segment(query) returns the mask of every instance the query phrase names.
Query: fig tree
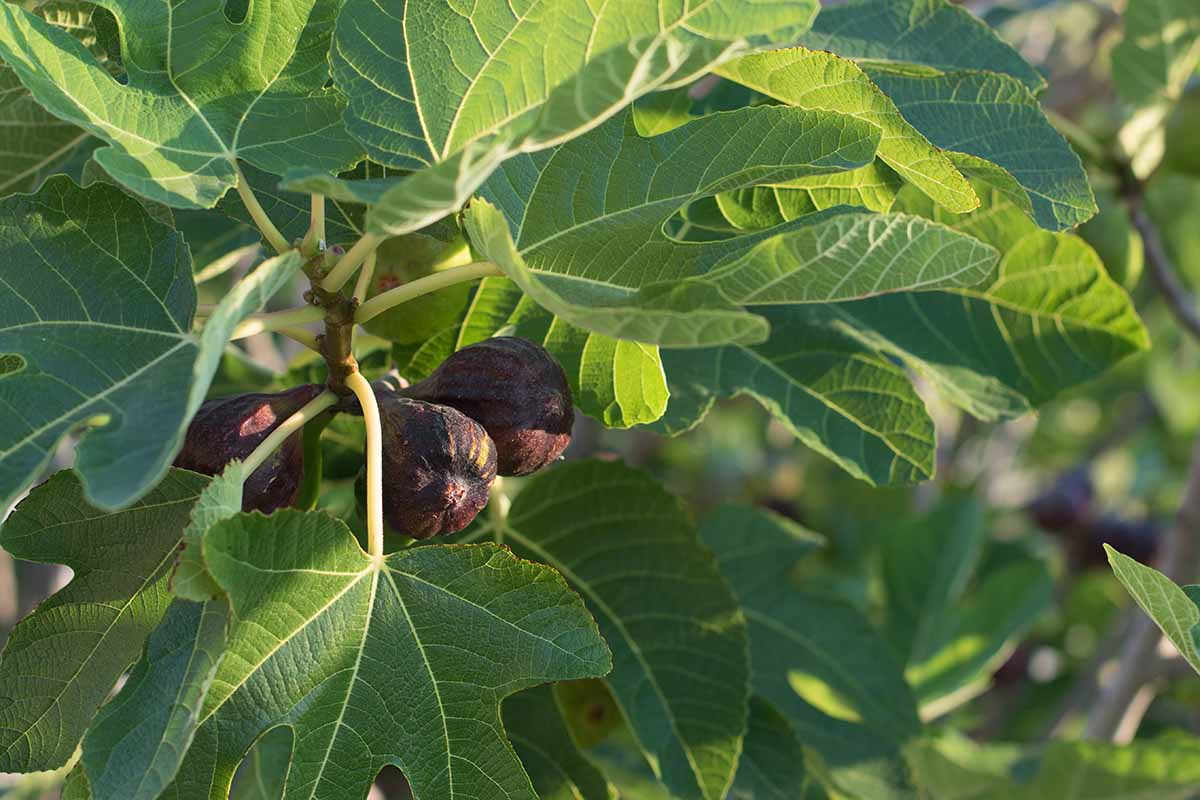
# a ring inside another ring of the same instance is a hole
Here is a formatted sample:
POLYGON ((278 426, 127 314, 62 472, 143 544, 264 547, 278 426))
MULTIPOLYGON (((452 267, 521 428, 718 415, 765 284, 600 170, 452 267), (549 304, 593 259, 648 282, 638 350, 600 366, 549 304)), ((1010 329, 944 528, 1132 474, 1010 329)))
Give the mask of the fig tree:
POLYGON ((530 341, 514 337, 496 337, 466 347, 447 358, 428 378, 399 392, 410 398, 452 407, 479 423, 496 444, 498 475, 516 476, 530 474, 558 458, 570 442, 574 413, 570 388, 562 368, 544 348, 530 341))
MULTIPOLYGON (((277 426, 320 394, 324 387, 307 383, 279 393, 251 393, 210 400, 201 406, 188 428, 182 448, 174 462, 174 466, 209 475, 218 474, 232 460, 246 458, 277 426)), ((243 510, 267 513, 292 504, 302 484, 304 461, 301 433, 296 432, 247 478, 243 490, 243 510)))
POLYGON ((453 408, 407 398, 391 392, 377 391, 383 446, 382 484, 384 519, 393 530, 418 539, 456 532, 466 527, 487 504, 491 486, 496 476, 496 447, 487 433, 479 424, 453 408))

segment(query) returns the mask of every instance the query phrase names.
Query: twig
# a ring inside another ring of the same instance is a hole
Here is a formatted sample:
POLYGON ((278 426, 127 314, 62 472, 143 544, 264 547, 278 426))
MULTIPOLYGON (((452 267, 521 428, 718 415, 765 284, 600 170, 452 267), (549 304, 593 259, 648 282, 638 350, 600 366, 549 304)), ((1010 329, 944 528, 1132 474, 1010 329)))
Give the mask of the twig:
POLYGON ((300 246, 301 251, 306 254, 314 254, 324 249, 325 243, 325 199, 323 195, 313 193, 311 197, 310 226, 300 246))
MULTIPOLYGON (((1147 615, 1135 612, 1130 632, 1124 643, 1113 678, 1102 690, 1100 698, 1092 708, 1084 732, 1085 738, 1110 740, 1120 731, 1127 733, 1131 725, 1135 730, 1141 716, 1131 717, 1136 709, 1131 705, 1142 689, 1153 678, 1157 646, 1163 635, 1147 615)), ((1174 523, 1167 533, 1155 566, 1175 583, 1188 583, 1194 576, 1197 563, 1197 533, 1200 529, 1200 438, 1194 445, 1182 502, 1174 523)))
POLYGON ((498 276, 504 274, 491 262, 475 262, 428 275, 377 295, 359 306, 355 316, 355 322, 362 323, 367 321, 395 306, 421 296, 455 284, 491 276, 498 276))
POLYGON ((1145 212, 1139 196, 1130 199, 1128 204, 1133 225, 1142 237, 1146 263, 1156 286, 1181 326, 1200 341, 1200 313, 1197 309, 1197 303, 1177 276, 1157 227, 1145 212))

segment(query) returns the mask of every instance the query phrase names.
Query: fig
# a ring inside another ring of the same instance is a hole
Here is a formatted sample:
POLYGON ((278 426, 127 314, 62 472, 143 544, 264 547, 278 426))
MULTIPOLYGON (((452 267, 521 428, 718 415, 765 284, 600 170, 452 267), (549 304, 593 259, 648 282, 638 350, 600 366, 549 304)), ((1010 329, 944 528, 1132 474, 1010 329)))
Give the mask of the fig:
POLYGON ((491 486, 497 474, 496 447, 482 426, 453 408, 411 399, 386 391, 377 391, 383 446, 383 510, 386 523, 395 531, 417 539, 457 532, 466 527, 487 504, 491 486))
MULTIPOLYGON (((188 428, 182 448, 174 462, 174 466, 209 475, 218 474, 232 460, 246 458, 281 423, 320 394, 324 387, 314 384, 306 384, 278 393, 249 393, 211 400, 201 406, 188 428)), ((243 511, 257 510, 266 513, 291 505, 299 493, 303 476, 303 445, 301 432, 292 436, 247 478, 243 490, 243 511)))
POLYGON ((1082 469, 1075 469, 1061 475, 1053 486, 1033 500, 1028 507, 1028 511, 1039 526, 1046 531, 1059 533, 1066 532, 1087 522, 1092 513, 1092 502, 1094 498, 1094 488, 1087 472, 1082 469))
POLYGON ((1102 545, 1108 544, 1123 554, 1143 563, 1151 563, 1156 556, 1162 532, 1161 525, 1152 518, 1127 519, 1111 514, 1106 514, 1090 522, 1084 535, 1075 542, 1072 554, 1076 564, 1087 567, 1106 567, 1109 561, 1102 545))
POLYGON ((530 341, 514 337, 497 337, 468 346, 450 356, 425 380, 399 391, 406 397, 452 407, 481 424, 496 445, 498 474, 506 476, 527 475, 543 467, 559 457, 570 442, 574 413, 570 388, 562 368, 544 348, 530 341))

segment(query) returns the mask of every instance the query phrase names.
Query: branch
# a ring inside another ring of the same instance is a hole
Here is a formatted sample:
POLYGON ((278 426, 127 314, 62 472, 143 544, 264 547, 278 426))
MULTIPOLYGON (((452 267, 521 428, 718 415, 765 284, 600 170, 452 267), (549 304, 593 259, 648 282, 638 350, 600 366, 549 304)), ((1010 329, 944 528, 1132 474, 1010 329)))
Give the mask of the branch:
MULTIPOLYGON (((1089 714, 1084 733, 1085 738, 1110 740, 1119 732, 1126 737, 1139 721, 1146 706, 1131 707, 1141 690, 1154 678, 1157 645, 1163 636, 1155 623, 1144 613, 1136 613, 1118 660, 1114 676, 1102 689, 1101 695, 1089 714), (1132 712, 1138 712, 1136 719, 1131 718, 1132 712)), ((1194 445, 1182 502, 1173 525, 1166 534, 1155 566, 1175 583, 1190 583, 1196 571, 1198 542, 1196 532, 1200 530, 1200 438, 1194 445)))
POLYGON ((475 262, 428 275, 377 295, 359 306, 355 316, 355 323, 363 323, 396 306, 421 296, 455 284, 491 276, 499 276, 503 274, 498 267, 489 262, 475 262))
POLYGON ((1181 326, 1193 336, 1200 340, 1200 314, 1197 310, 1197 303, 1177 276, 1157 227, 1146 213, 1139 198, 1135 197, 1128 202, 1133 225, 1142 237, 1146 263, 1156 286, 1181 326))
POLYGON ((243 203, 246 207, 251 217, 269 244, 279 253, 285 252, 291 248, 290 244, 273 223, 255 196, 240 168, 235 165, 237 176, 236 188, 243 203))
POLYGON ((358 371, 346 377, 346 385, 356 395, 362 410, 366 433, 366 478, 367 502, 368 554, 377 559, 383 556, 382 477, 382 435, 379 409, 372 386, 358 371))

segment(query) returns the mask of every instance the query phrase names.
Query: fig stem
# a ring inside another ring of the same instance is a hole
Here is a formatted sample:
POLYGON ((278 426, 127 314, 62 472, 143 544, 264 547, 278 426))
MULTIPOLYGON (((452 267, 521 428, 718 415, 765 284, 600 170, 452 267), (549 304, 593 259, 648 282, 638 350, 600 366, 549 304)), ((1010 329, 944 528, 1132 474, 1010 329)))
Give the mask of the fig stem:
POLYGON ((371 384, 357 370, 346 377, 345 384, 357 397, 362 411, 366 434, 366 477, 368 554, 375 559, 382 558, 384 537, 382 478, 382 431, 379 408, 371 384))
POLYGON ((285 440, 308 422, 327 410, 337 402, 338 398, 333 392, 326 390, 278 425, 251 453, 244 461, 245 475, 251 474, 274 452, 282 445, 285 440))
POLYGON ((291 249, 291 245, 270 219, 254 194, 239 166, 235 165, 237 177, 236 189, 242 201, 256 225, 267 241, 279 254, 291 249))
POLYGON ((323 280, 320 287, 327 292, 333 293, 340 289, 353 275, 369 254, 373 252, 382 242, 384 238, 367 232, 347 251, 323 280))
POLYGON ((301 307, 282 311, 253 315, 242 321, 234 330, 231 339, 241 339, 263 332, 279 330, 322 320, 326 312, 320 307, 301 307))
POLYGON ((310 225, 300 246, 301 252, 307 255, 314 255, 323 250, 325 246, 325 198, 322 194, 312 193, 311 198, 310 225))
POLYGON ((363 323, 396 306, 416 298, 455 284, 503 274, 497 266, 490 262, 475 262, 428 275, 382 293, 361 304, 356 311, 355 323, 363 323))
POLYGON ((364 301, 367 297, 375 269, 377 258, 377 253, 373 251, 367 257, 364 262, 363 268, 359 274, 352 297, 356 300, 360 302, 364 301))

